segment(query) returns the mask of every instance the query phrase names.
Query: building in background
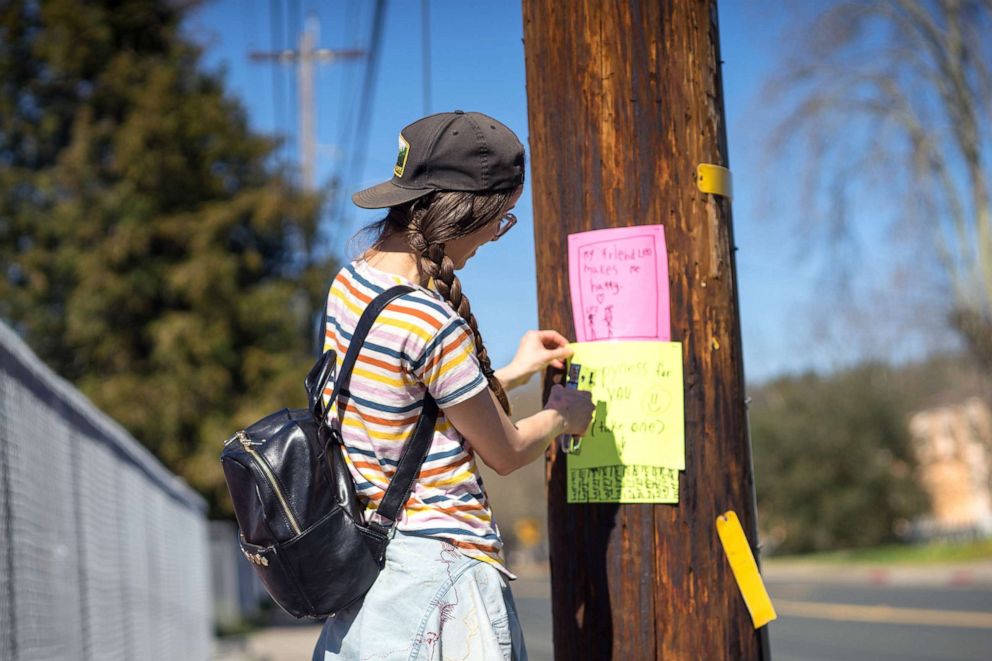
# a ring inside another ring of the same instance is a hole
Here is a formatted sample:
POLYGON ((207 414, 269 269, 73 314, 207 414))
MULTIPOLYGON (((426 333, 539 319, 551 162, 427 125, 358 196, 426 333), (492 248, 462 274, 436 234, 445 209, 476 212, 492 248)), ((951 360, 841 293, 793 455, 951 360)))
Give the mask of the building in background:
POLYGON ((924 537, 933 538, 977 537, 992 535, 992 414, 987 404, 976 396, 957 404, 938 407, 918 412, 910 418, 910 427, 914 448, 919 463, 920 479, 931 500, 931 514, 917 523, 917 533, 924 537))

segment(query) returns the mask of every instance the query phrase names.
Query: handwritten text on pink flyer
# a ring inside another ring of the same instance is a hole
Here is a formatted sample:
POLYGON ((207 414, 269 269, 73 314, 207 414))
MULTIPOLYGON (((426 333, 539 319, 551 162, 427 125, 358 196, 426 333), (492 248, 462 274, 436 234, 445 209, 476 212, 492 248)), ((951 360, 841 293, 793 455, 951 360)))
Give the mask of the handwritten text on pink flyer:
POLYGON ((568 237, 570 282, 573 316, 578 342, 615 339, 669 341, 671 337, 667 254, 663 225, 652 225, 605 229, 572 234, 568 237))

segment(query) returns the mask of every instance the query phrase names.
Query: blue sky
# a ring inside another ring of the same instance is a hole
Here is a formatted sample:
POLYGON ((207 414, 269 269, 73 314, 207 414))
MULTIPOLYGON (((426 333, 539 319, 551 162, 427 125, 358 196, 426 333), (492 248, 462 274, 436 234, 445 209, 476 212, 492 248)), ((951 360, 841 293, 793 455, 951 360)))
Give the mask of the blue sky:
MULTIPOLYGON (((750 380, 763 380, 779 373, 828 368, 841 361, 833 346, 816 345, 808 320, 822 276, 804 257, 789 219, 770 215, 762 199, 790 196, 776 190, 794 164, 776 163, 777 172, 768 172, 763 163, 759 138, 767 128, 760 102, 760 89, 780 58, 780 36, 789 19, 778 3, 737 0, 720 2, 721 41, 730 160, 736 190, 733 205, 746 374, 750 380)), ((322 48, 366 48, 373 3, 351 0, 338 2, 242 0, 216 0, 201 7, 187 22, 187 32, 205 47, 204 66, 224 70, 229 90, 243 101, 254 129, 290 136, 283 156, 295 162, 296 122, 295 73, 287 67, 249 61, 249 51, 286 47, 286 27, 272 31, 271 8, 282 7, 282 19, 299 25, 309 13, 319 18, 322 48)), ((503 121, 527 143, 527 114, 520 2, 491 2, 430 0, 431 112, 456 109, 483 111, 503 121)), ((517 206, 518 226, 498 243, 482 249, 460 274, 495 364, 511 359, 520 334, 538 324, 531 202, 529 186, 517 206)), ((371 128, 365 167, 357 175, 346 175, 348 193, 391 177, 399 129, 424 114, 420 1, 388 2, 379 73, 369 119, 371 128)), ((316 68, 318 183, 348 168, 347 149, 354 149, 354 118, 365 67, 361 62, 342 61, 316 68)), ((380 216, 347 203, 347 227, 337 230, 332 250, 347 257, 346 236, 380 216)))

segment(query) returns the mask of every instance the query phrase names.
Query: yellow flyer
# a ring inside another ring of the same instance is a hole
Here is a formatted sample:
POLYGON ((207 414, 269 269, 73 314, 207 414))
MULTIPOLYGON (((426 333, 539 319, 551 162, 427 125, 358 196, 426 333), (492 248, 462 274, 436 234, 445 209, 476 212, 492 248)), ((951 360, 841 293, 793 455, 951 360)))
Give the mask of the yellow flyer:
POLYGON ((605 342, 571 343, 574 353, 569 363, 570 386, 592 393, 596 408, 592 424, 576 450, 567 455, 568 502, 677 502, 678 471, 685 468, 684 401, 681 344, 672 342, 636 341, 626 342, 605 342))

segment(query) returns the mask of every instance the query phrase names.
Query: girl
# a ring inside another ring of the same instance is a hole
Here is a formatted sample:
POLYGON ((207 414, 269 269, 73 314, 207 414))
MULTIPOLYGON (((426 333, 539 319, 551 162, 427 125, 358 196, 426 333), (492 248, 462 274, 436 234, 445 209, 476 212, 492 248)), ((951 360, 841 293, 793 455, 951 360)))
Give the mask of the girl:
POLYGON ((348 659, 526 659, 526 650, 507 580, 515 578, 504 565, 501 537, 476 462, 477 456, 503 476, 542 456, 551 439, 562 434, 584 434, 595 409, 588 394, 555 386, 544 410, 513 425, 506 393, 549 365, 561 368, 571 353, 563 336, 552 330, 527 332, 511 364, 494 371, 469 304, 456 274, 482 245, 503 236, 516 222, 511 210, 521 193, 524 175, 524 147, 508 128, 484 114, 458 111, 429 116, 403 128, 393 179, 353 195, 359 207, 389 209, 384 218, 369 229, 375 237, 371 249, 339 272, 329 291, 325 349, 334 348, 341 360, 362 311, 377 294, 399 283, 415 289, 386 306, 369 332, 352 375, 349 393, 329 410, 329 422, 341 428, 346 459, 368 519, 374 517, 404 444, 417 422, 425 393, 432 395, 441 409, 431 447, 386 550, 386 565, 364 600, 326 620, 312 659, 348 659))

